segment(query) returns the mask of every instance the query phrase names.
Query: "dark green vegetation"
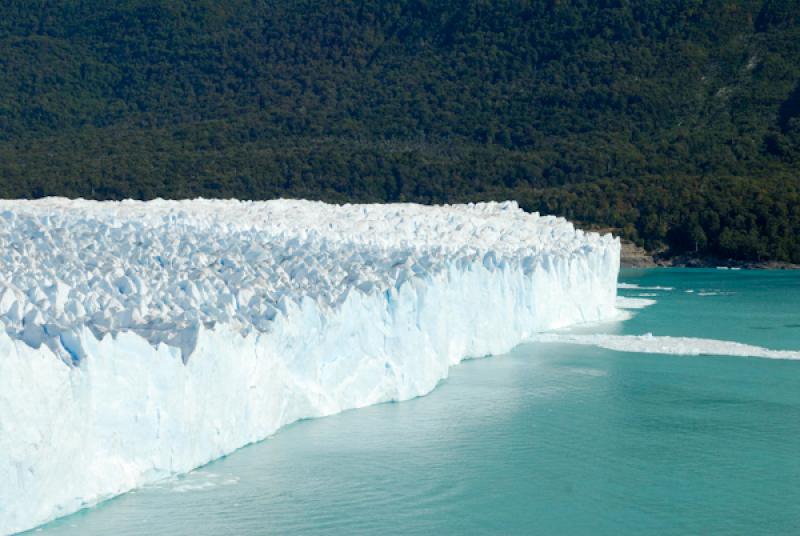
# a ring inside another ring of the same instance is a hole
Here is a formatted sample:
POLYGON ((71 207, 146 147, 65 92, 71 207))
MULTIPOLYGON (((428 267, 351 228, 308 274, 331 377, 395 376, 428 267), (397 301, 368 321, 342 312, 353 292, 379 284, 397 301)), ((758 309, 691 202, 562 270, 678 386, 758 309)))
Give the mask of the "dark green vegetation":
POLYGON ((674 253, 695 252, 745 259, 773 259, 800 262, 800 8, 800 0, 734 0, 363 1, 341 0, 201 1, 3 0, 0 4, 0 195, 7 197, 78 196, 104 199, 201 196, 250 198, 303 197, 339 201, 394 201, 447 202, 515 198, 527 209, 561 214, 581 222, 609 226, 650 249, 668 245, 674 253))

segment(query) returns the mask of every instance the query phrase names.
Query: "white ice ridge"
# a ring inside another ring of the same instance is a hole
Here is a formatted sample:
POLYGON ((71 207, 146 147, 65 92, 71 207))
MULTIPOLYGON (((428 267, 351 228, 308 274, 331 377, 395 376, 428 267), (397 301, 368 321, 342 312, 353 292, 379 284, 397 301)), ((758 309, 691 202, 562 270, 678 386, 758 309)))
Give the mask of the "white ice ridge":
POLYGON ((250 202, 198 200, 106 203, 52 199, 33 201, 0 201, 0 416, 0 534, 23 530, 167 475, 188 471, 249 443, 263 439, 287 423, 390 400, 403 400, 428 393, 461 358, 501 353, 543 330, 614 318, 619 240, 577 230, 564 219, 525 213, 513 202, 431 207, 412 205, 335 205, 289 200, 250 202))
POLYGON ((762 347, 730 341, 700 338, 663 336, 654 336, 652 334, 636 335, 589 334, 550 333, 542 333, 534 336, 533 341, 538 342, 597 346, 615 351, 680 355, 688 356, 707 355, 747 357, 794 360, 800 359, 800 351, 767 349, 762 347))

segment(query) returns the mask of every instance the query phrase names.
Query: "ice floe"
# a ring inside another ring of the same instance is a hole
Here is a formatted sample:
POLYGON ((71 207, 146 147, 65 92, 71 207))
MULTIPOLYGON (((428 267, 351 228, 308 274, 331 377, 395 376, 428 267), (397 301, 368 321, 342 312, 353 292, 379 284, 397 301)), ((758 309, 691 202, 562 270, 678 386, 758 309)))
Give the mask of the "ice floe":
POLYGON ((700 338, 663 336, 655 336, 651 334, 635 335, 595 334, 543 333, 533 337, 534 342, 586 345, 596 346, 616 351, 694 356, 701 355, 708 355, 750 357, 795 360, 800 359, 800 351, 788 350, 776 350, 730 341, 700 338))

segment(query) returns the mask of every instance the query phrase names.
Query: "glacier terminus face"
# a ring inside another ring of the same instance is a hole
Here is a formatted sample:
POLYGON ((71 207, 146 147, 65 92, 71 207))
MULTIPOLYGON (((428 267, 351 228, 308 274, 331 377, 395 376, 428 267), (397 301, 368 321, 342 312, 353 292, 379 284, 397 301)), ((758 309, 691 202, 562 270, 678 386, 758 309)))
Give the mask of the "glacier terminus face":
POLYGON ((270 435, 289 422, 382 402, 403 400, 429 393, 461 359, 505 352, 543 330, 614 318, 620 241, 576 229, 564 219, 523 212, 514 202, 443 206, 395 205, 338 205, 292 200, 257 202, 196 200, 99 202, 50 198, 36 201, 0 201, 0 530, 0 534, 24 530, 168 475, 185 472, 270 435))

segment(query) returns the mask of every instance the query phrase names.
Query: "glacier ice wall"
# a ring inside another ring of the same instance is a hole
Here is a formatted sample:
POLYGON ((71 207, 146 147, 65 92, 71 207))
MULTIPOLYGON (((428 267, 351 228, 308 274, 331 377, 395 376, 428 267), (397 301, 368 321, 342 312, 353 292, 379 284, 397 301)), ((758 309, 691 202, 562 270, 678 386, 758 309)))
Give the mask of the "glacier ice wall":
POLYGON ((620 242, 612 237, 579 231, 563 219, 522 212, 514 202, 432 207, 413 205, 336 205, 290 200, 255 202, 193 200, 108 203, 47 199, 32 202, 0 200, 0 455, 0 533, 21 531, 170 474, 185 472, 271 434, 287 423, 386 401, 407 399, 429 393, 460 359, 504 352, 542 330, 614 317, 620 242))

